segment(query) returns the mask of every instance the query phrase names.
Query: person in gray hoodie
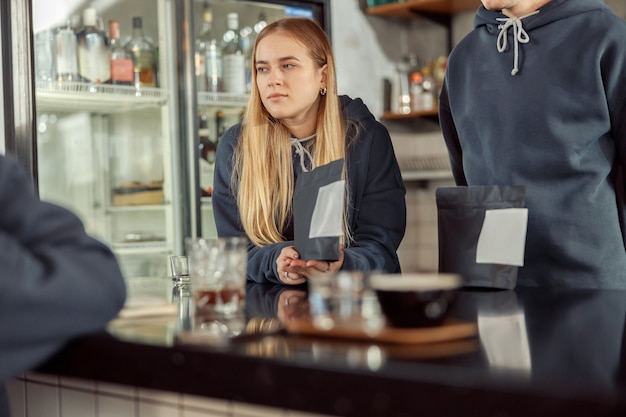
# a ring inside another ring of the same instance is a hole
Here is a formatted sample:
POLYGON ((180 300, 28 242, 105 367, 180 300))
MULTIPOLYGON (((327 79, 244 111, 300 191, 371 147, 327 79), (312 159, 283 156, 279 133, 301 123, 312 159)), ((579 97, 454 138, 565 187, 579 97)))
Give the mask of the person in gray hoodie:
POLYGON ((126 286, 116 258, 107 246, 86 234, 83 224, 73 213, 59 206, 41 201, 33 191, 33 185, 17 162, 10 157, 0 156, 0 416, 8 416, 8 405, 4 385, 6 381, 36 367, 63 347, 66 342, 81 335, 102 330, 108 321, 115 317, 124 304, 126 293, 126 286))
POLYGON ((626 123, 626 22, 600 0, 484 0, 474 19, 474 29, 450 53, 440 100, 440 122, 448 149, 455 181, 459 185, 525 185, 529 214, 524 266, 519 269, 517 285, 537 286, 626 289, 625 211, 626 123))
POLYGON ((247 276, 250 281, 297 285, 318 274, 343 270, 400 272, 400 265, 396 251, 405 233, 406 219, 405 189, 388 131, 383 125, 376 121, 362 101, 337 94, 335 67, 330 44, 323 30, 315 21, 305 18, 284 18, 270 24, 260 33, 255 43, 250 100, 243 121, 226 131, 220 139, 217 149, 212 202, 218 236, 245 236, 249 238, 247 276), (302 172, 344 158, 346 168, 344 174, 347 187, 343 230, 344 243, 337 261, 303 260, 294 247, 293 198, 296 179, 302 172))

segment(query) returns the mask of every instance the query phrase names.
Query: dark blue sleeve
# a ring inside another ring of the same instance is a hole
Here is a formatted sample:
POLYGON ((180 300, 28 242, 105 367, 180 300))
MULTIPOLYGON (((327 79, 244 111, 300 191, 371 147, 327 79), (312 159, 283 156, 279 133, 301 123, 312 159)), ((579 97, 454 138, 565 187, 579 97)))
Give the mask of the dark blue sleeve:
POLYGON ((444 82, 440 96, 439 105, 439 116, 440 126, 442 130, 444 140, 447 147, 452 170, 453 176, 457 185, 467 185, 467 181, 464 174, 462 159, 462 152, 456 128, 451 113, 448 100, 446 83, 444 82))
MULTIPOLYGON (((214 177, 212 201, 213 211, 218 237, 242 236, 247 237, 240 220, 236 199, 236 185, 232 183, 232 159, 241 128, 240 125, 235 125, 226 131, 220 140, 217 150, 214 177)), ((284 247, 293 245, 293 242, 281 242, 258 247, 249 242, 248 247, 247 280, 263 283, 269 282, 274 283, 282 282, 277 278, 277 271, 276 260, 284 247)))
POLYGON ((344 251, 344 262, 342 269, 346 270, 377 271, 392 273, 400 272, 400 268, 397 251, 406 230, 406 213, 405 188, 390 137, 386 128, 372 119, 369 123, 361 127, 361 134, 357 140, 348 150, 348 175, 350 199, 348 218, 354 239, 344 251))
POLYGON ((31 182, 14 159, 0 156, 0 381, 35 367, 74 337, 103 329, 108 321, 116 316, 123 305, 126 293, 125 283, 114 255, 104 244, 88 236, 81 221, 71 212, 58 206, 40 201, 33 192, 31 182))

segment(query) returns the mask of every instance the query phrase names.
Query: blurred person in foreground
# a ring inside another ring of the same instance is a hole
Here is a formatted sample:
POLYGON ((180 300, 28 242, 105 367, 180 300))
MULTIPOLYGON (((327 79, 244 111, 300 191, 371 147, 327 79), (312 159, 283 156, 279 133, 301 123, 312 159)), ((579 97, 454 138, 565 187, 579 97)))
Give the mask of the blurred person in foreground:
POLYGON ((345 270, 400 272, 400 266, 396 251, 404 235, 406 222, 405 190, 388 131, 374 117, 361 100, 338 95, 335 65, 330 44, 323 30, 315 21, 305 18, 284 18, 268 25, 259 35, 254 46, 251 91, 249 103, 243 121, 225 132, 218 145, 214 180, 213 207, 218 236, 247 236, 249 240, 248 280, 288 284, 301 284, 316 274, 345 270), (299 174, 345 157, 344 176, 347 184, 344 223, 344 243, 335 262, 320 260, 302 260, 293 246, 293 203, 294 185, 299 174))
POLYGON ((483 0, 474 20, 474 29, 455 47, 450 55, 440 99, 440 122, 449 153, 455 180, 458 185, 524 185, 529 216, 524 266, 519 270, 517 285, 540 286, 626 289, 626 255, 624 238, 626 139, 626 21, 617 16, 600 0, 483 0))
POLYGON ((14 159, 0 155, 0 412, 0 417, 9 415, 4 383, 13 377, 36 367, 59 350, 69 339, 103 329, 108 321, 115 317, 124 304, 126 293, 125 283, 115 257, 105 245, 87 235, 81 221, 68 210, 39 200, 34 193, 32 183, 14 159))

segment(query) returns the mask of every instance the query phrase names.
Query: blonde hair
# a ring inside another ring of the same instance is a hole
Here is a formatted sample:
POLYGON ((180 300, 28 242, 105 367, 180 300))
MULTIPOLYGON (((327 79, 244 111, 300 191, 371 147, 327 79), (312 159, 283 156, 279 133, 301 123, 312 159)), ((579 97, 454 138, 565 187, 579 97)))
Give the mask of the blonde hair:
MULTIPOLYGON (((238 184, 237 201, 242 225, 247 235, 256 246, 285 241, 281 232, 287 226, 293 210, 292 204, 294 183, 291 134, 283 124, 271 116, 262 104, 256 81, 256 68, 252 61, 251 91, 239 142, 234 155, 233 184, 238 184)), ((313 20, 306 18, 283 18, 267 25, 258 36, 254 46, 253 58, 260 41, 269 35, 279 32, 288 36, 306 48, 318 69, 327 64, 326 81, 327 95, 320 95, 317 119, 316 136, 313 143, 312 154, 317 167, 346 156, 346 132, 338 95, 335 65, 330 43, 322 28, 313 20)), ((344 231, 348 234, 345 222, 344 218, 344 231)))

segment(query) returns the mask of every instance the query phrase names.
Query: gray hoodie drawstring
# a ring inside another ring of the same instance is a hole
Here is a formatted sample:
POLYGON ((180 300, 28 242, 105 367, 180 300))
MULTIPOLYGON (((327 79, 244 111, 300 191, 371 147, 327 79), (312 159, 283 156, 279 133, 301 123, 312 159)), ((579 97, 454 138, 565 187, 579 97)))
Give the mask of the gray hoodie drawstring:
POLYGON ((539 10, 521 17, 507 18, 496 18, 497 21, 505 22, 498 26, 500 32, 497 39, 497 49, 500 54, 506 50, 508 42, 508 34, 507 32, 509 27, 513 27, 514 51, 514 67, 510 75, 515 75, 519 72, 518 61, 518 55, 519 43, 528 43, 530 38, 522 25, 522 19, 539 13, 539 10))
POLYGON ((303 172, 309 172, 305 165, 305 160, 304 156, 306 155, 310 162, 311 170, 315 169, 315 163, 311 154, 302 144, 300 143, 309 140, 315 137, 317 135, 313 135, 303 139, 299 139, 294 137, 291 138, 291 145, 295 148, 295 152, 299 155, 300 163, 303 172))

